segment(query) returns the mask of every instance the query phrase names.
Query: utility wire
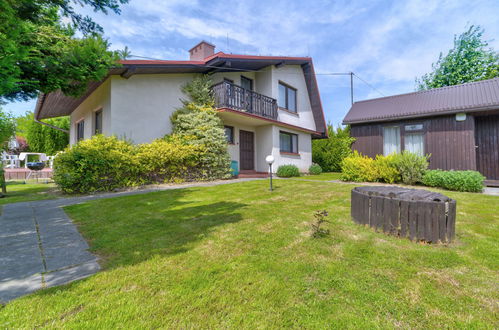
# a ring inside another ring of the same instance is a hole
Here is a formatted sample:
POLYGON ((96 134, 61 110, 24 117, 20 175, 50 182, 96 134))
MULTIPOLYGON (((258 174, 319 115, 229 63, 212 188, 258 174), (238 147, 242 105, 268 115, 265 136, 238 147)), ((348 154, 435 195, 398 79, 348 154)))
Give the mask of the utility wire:
MULTIPOLYGON (((369 83, 354 72, 328 72, 324 73, 315 73, 316 77, 318 75, 334 76, 347 75, 354 76, 381 95, 386 97, 386 95, 369 83)), ((267 72, 262 70, 254 70, 242 69, 227 67, 212 66, 208 65, 202 65, 205 67, 211 68, 222 69, 230 71, 243 72, 252 72, 256 73, 263 72, 267 72)), ((160 61, 164 61, 166 60, 154 58, 135 55, 131 55, 131 57, 160 61)), ((286 74, 302 74, 300 73, 283 73, 286 74)), ((352 104, 353 102, 353 90, 352 91, 352 104)), ((353 89, 353 86, 351 88, 353 89)))

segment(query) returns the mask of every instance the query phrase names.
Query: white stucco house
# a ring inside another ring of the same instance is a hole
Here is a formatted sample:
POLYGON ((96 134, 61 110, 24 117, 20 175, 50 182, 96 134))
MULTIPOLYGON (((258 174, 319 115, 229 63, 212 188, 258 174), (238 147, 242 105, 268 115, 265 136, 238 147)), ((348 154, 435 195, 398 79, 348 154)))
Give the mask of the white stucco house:
POLYGON ((99 133, 126 138, 136 143, 145 143, 171 133, 170 115, 181 105, 182 94, 181 87, 197 75, 210 73, 214 82, 213 89, 217 108, 225 126, 230 154, 242 172, 265 172, 269 169, 264 159, 268 155, 273 155, 275 159, 274 169, 283 164, 295 164, 305 173, 312 163, 311 142, 312 138, 323 138, 328 134, 311 57, 255 56, 227 54, 220 52, 215 53, 215 45, 202 41, 190 50, 190 61, 122 60, 122 66, 111 69, 104 80, 90 84, 86 93, 80 98, 65 97, 60 91, 39 96, 35 111, 35 119, 39 119, 71 115, 70 144, 99 133))

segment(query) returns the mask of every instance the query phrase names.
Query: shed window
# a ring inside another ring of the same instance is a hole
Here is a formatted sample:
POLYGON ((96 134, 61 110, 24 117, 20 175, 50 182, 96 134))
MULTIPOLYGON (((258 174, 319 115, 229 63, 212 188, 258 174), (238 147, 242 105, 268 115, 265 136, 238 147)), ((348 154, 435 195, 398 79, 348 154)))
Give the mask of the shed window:
POLYGON ((404 137, 404 149, 409 152, 417 154, 421 156, 424 156, 424 137, 423 133, 406 133, 404 137))
POLYGON ((82 120, 77 123, 76 124, 76 142, 80 141, 80 140, 84 139, 84 120, 82 120))
POLYGON ((297 90, 294 88, 287 85, 283 83, 279 83, 279 91, 278 106, 285 109, 295 113, 297 112, 296 99, 297 90))
POLYGON ((294 153, 298 153, 298 135, 286 132, 281 131, 280 134, 280 150, 281 152, 294 153))
POLYGON ((401 149, 400 142, 400 128, 397 126, 391 126, 389 127, 384 127, 383 130, 383 153, 385 156, 394 153, 400 153, 401 149))

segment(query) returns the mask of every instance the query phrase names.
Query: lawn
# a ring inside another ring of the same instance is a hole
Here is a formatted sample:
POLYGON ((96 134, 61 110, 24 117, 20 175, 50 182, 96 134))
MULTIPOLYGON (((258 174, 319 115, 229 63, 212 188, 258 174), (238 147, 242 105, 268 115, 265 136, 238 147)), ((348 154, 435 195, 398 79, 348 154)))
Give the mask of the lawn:
POLYGON ((425 245, 385 235, 353 223, 349 215, 350 185, 334 183, 293 180, 276 180, 276 191, 268 192, 267 181, 255 181, 210 187, 182 189, 94 201, 65 208, 92 246, 92 250, 102 257, 103 271, 89 278, 18 299, 0 309, 0 328, 66 327, 75 328, 107 328, 114 327, 137 328, 260 328, 438 328, 461 327, 492 328, 498 325, 499 215, 499 198, 480 194, 444 192, 458 202, 457 241, 449 245, 425 245), (310 238, 310 224, 314 211, 324 208, 330 212, 329 237, 310 238))
POLYGON ((21 181, 8 181, 7 184, 7 195, 0 199, 0 206, 4 204, 11 203, 40 200, 56 198, 57 195, 55 185, 52 183, 38 183, 30 182, 26 184, 21 181))
POLYGON ((341 175, 341 173, 337 172, 325 172, 318 175, 306 175, 295 178, 293 179, 302 179, 311 180, 328 181, 339 180, 341 175))

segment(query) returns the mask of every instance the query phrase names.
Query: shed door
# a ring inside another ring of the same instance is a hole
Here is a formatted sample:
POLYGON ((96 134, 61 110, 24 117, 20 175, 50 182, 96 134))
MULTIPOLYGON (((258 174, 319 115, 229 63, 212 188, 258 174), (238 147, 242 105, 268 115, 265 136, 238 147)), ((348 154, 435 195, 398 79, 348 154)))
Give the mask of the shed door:
POLYGON ((245 131, 240 129, 240 170, 254 170, 254 136, 253 132, 245 131))
POLYGON ((477 169, 489 180, 499 180, 499 115, 487 116, 475 117, 475 129, 477 165, 477 169))

